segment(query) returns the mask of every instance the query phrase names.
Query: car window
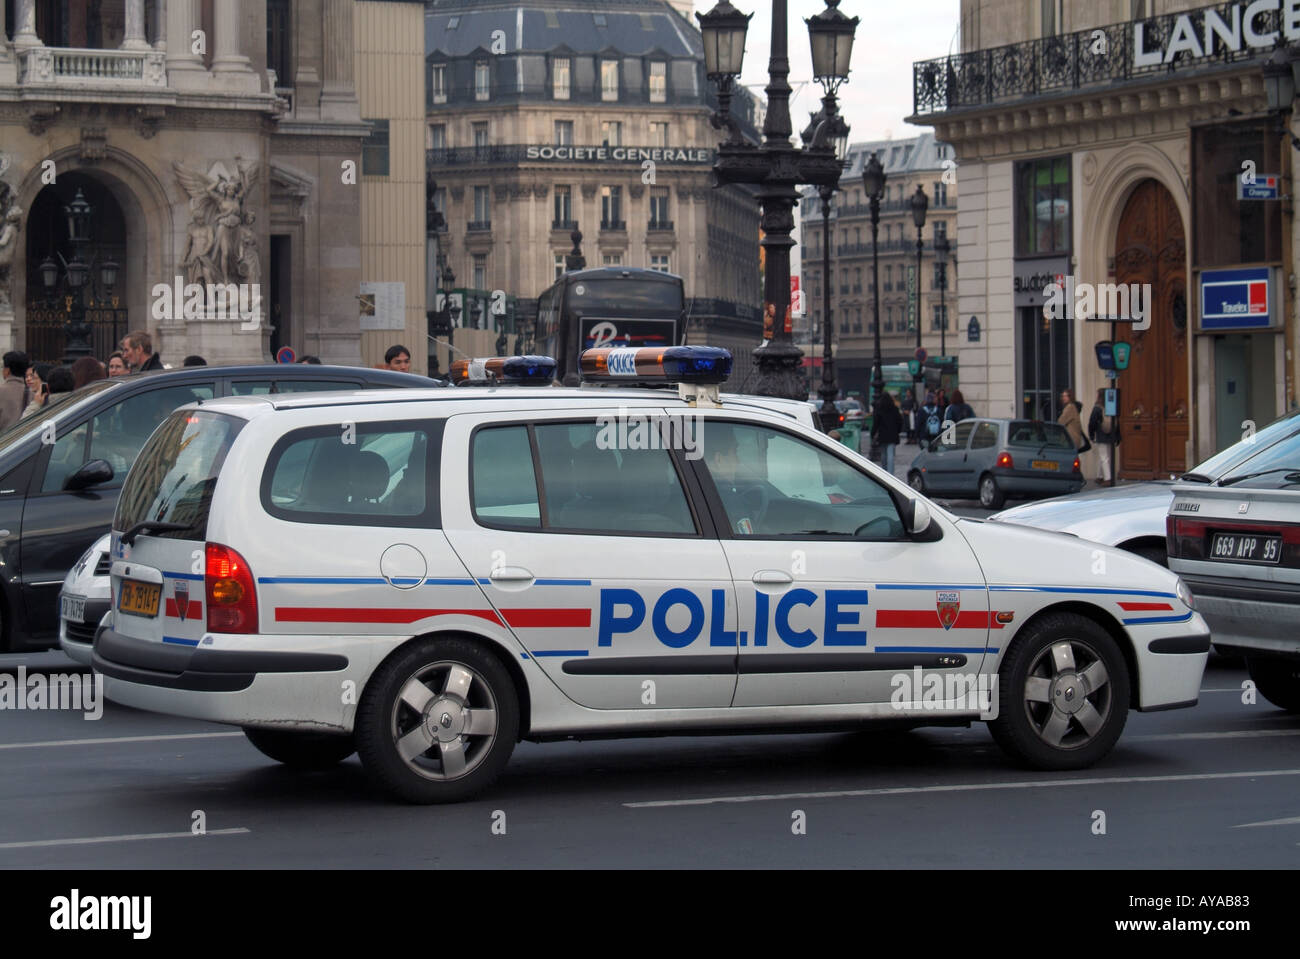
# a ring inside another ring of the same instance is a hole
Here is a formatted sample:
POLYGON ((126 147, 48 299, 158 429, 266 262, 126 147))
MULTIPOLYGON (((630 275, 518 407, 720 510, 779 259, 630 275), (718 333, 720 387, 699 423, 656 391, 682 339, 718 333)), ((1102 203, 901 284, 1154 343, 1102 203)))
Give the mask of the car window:
POLYGON ((62 490, 64 481, 86 462, 86 444, 91 425, 87 422, 62 436, 57 436, 52 448, 41 487, 41 492, 56 492, 62 490))
POLYGON ((946 430, 940 435, 940 447, 946 450, 954 450, 965 449, 974 425, 971 421, 956 424, 955 429, 950 432, 946 430))
POLYGON ((1253 461, 1275 444, 1280 445, 1293 441, 1300 432, 1300 412, 1295 412, 1276 420, 1262 429, 1204 461, 1191 471, 1213 480, 1226 475, 1230 469, 1232 473, 1254 472, 1256 468, 1253 461))
POLYGON ((1256 488, 1266 486, 1283 487, 1293 485, 1287 482, 1286 477, 1288 473, 1300 472, 1300 433, 1280 441, 1235 465, 1226 476, 1221 477, 1220 482, 1230 484, 1235 480, 1240 482, 1243 477, 1264 474, 1259 477, 1261 483, 1253 484, 1256 488))
POLYGON ((122 388, 121 380, 109 380, 105 379, 89 384, 71 393, 53 395, 45 406, 41 408, 39 416, 35 413, 14 423, 0 435, 0 455, 12 446, 34 434, 43 431, 49 419, 67 414, 71 418, 75 418, 78 414, 74 412, 76 408, 88 405, 106 390, 122 388))
POLYGON ((990 448, 997 445, 999 437, 999 428, 998 424, 984 421, 980 421, 975 424, 970 448, 973 450, 990 448))
POLYGON ((686 495, 668 449, 632 449, 635 432, 630 428, 621 436, 606 423, 540 423, 533 427, 542 473, 542 486, 545 497, 545 526, 571 531, 623 534, 649 533, 693 536, 697 531, 686 495))
POLYGON ((277 445, 268 465, 268 480, 263 483, 263 500, 271 514, 294 520, 328 523, 377 523, 385 518, 410 520, 424 515, 436 496, 428 484, 429 435, 426 429, 408 424, 360 424, 354 432, 314 428, 299 431, 277 445))
POLYGON ((214 383, 199 383, 150 390, 136 394, 102 411, 67 437, 68 442, 64 445, 61 437, 56 439, 41 487, 42 492, 61 491, 64 480, 88 460, 105 459, 114 469, 114 480, 100 488, 113 488, 121 486, 144 445, 157 426, 179 407, 203 399, 213 399, 214 383), (88 427, 89 449, 77 444, 73 434, 88 427), (64 457, 76 457, 78 451, 81 458, 76 463, 64 457))
POLYGON ((540 528, 541 518, 533 460, 527 426, 484 428, 475 433, 471 452, 472 502, 475 519, 483 525, 540 528))
POLYGON ((738 536, 836 536, 869 540, 902 539, 905 530, 892 497, 884 486, 831 453, 807 441, 770 428, 746 424, 709 421, 702 437, 703 461, 718 492, 731 531, 738 536))
POLYGON ((1010 422, 1008 430, 1009 445, 1041 447, 1048 449, 1075 450, 1075 446, 1067 430, 1058 424, 1038 421, 1017 420, 1010 422))
POLYGON ((263 380, 235 380, 230 383, 230 395, 234 396, 278 394, 285 393, 359 389, 359 384, 354 381, 276 378, 263 380))

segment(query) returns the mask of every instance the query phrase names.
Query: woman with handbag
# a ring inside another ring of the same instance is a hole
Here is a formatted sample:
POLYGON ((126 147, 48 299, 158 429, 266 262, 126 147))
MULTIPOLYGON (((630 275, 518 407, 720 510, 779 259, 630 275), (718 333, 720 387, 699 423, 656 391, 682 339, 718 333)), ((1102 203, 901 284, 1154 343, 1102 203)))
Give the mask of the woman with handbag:
POLYGON ((1063 410, 1058 418, 1057 423, 1066 429, 1077 452, 1081 454, 1091 449, 1091 445, 1084 433, 1084 428, 1080 413, 1080 405, 1075 402, 1073 392, 1067 389, 1062 391, 1061 398, 1063 410))

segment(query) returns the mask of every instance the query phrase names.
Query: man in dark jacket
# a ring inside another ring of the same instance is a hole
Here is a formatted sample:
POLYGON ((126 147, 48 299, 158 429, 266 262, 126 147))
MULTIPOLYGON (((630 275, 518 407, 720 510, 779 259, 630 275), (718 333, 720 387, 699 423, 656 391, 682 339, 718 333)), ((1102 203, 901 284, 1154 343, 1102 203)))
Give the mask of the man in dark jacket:
POLYGON ((128 333, 121 343, 121 348, 124 358, 129 366, 136 372, 155 370, 161 370, 165 368, 159 356, 152 351, 152 343, 151 338, 147 331, 138 330, 128 333))
POLYGON ((899 441, 903 425, 901 415, 890 393, 886 391, 882 393, 874 411, 871 437, 882 449, 882 466, 892 474, 894 470, 895 449, 899 441))
POLYGON ((1098 474, 1097 481, 1099 485, 1113 485, 1111 454, 1111 444, 1118 445, 1121 441, 1119 424, 1116 417, 1106 415, 1104 411, 1104 390, 1099 388, 1096 403, 1091 412, 1088 424, 1088 435, 1098 453, 1098 474))

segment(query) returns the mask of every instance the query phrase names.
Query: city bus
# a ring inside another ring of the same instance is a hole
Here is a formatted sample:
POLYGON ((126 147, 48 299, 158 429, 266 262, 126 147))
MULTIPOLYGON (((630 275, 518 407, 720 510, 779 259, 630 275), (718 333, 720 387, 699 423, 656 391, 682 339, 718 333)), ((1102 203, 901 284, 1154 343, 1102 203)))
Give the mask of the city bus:
POLYGON ((583 350, 603 346, 647 347, 680 345, 684 338, 686 311, 683 282, 680 276, 641 268, 603 267, 565 273, 539 297, 535 343, 536 352, 556 359, 556 378, 563 382, 567 374, 578 374, 578 358, 583 350))

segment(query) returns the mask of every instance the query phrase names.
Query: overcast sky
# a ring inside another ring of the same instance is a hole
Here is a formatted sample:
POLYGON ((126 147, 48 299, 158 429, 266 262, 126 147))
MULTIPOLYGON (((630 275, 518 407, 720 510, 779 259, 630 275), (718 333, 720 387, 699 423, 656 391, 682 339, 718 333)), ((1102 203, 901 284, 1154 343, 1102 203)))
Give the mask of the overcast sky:
MULTIPOLYGON (((841 0, 840 10, 847 15, 859 17, 850 76, 840 93, 841 111, 850 125, 852 142, 880 139, 890 135, 898 139, 910 138, 927 129, 906 124, 904 118, 912 113, 911 63, 959 51, 960 0, 841 0)), ((796 90, 790 106, 796 145, 801 145, 798 135, 807 124, 810 114, 820 108, 821 88, 812 82, 810 46, 805 19, 825 10, 825 0, 789 0, 790 84, 796 90)), ((771 30, 772 0, 732 0, 734 6, 753 16, 749 26, 742 83, 757 86, 759 95, 766 84, 771 30)), ((713 0, 696 0, 695 11, 702 13, 713 7, 713 0)))

